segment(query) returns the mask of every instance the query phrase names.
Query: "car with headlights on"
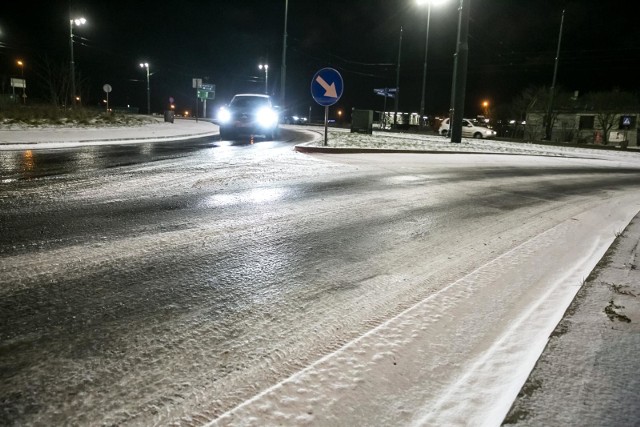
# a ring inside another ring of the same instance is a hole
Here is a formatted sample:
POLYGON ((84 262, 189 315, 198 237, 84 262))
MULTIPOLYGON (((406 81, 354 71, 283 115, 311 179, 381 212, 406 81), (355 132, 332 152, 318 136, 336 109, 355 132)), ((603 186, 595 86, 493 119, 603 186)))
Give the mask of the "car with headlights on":
MULTIPOLYGON (((495 137, 497 133, 493 130, 475 123, 469 119, 462 119, 462 137, 483 138, 491 138, 495 137)), ((438 131, 441 135, 445 136, 449 136, 450 126, 450 119, 448 118, 443 120, 438 131)))
POLYGON ((233 139, 242 136, 250 136, 259 135, 263 136, 267 139, 272 139, 277 138, 279 118, 278 113, 274 107, 270 96, 261 94, 236 94, 232 99, 228 105, 221 107, 218 112, 217 119, 220 130, 220 137, 224 140, 233 139))
POLYGON ((296 115, 292 115, 290 116, 285 116, 282 120, 283 123, 286 124, 302 125, 307 124, 308 120, 307 118, 302 116, 296 115))

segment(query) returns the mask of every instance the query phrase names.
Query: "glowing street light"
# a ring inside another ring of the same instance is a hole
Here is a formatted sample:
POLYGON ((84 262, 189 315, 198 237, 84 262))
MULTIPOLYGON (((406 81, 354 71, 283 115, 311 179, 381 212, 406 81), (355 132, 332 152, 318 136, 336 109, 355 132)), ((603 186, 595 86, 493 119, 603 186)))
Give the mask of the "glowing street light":
POLYGON ((264 68, 265 74, 265 94, 268 94, 268 71, 269 65, 267 64, 261 64, 258 66, 260 70, 263 70, 264 68))
POLYGON ((145 62, 146 63, 141 63, 139 64, 141 68, 145 68, 146 69, 147 99, 147 114, 150 115, 150 77, 149 64, 145 62))
POLYGON ((426 3, 428 10, 427 14, 426 33, 425 50, 423 71, 422 88, 421 100, 420 109, 420 119, 424 118, 425 110, 425 100, 426 84, 427 62, 428 53, 429 35, 430 20, 431 12, 431 8, 432 4, 436 6, 443 3, 448 0, 416 0, 416 4, 419 6, 424 6, 426 3))
POLYGON ((489 104, 489 102, 485 100, 485 101, 482 102, 483 112, 484 117, 487 118, 488 114, 489 104))
POLYGON ((74 23, 77 27, 83 25, 87 22, 85 18, 81 17, 74 19, 70 19, 70 27, 69 25, 70 33, 70 61, 71 83, 71 93, 72 103, 75 103, 76 99, 78 99, 76 92, 75 79, 75 71, 74 56, 73 43, 74 45, 73 36, 73 29, 74 23))

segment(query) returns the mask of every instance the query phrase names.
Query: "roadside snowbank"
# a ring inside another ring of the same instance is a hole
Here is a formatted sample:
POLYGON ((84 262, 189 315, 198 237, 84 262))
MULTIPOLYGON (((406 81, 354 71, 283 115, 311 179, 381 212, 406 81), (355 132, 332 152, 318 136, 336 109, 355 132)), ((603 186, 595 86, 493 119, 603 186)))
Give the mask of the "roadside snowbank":
MULTIPOLYGON (((375 132, 371 135, 353 133, 340 129, 329 129, 327 148, 352 148, 390 150, 412 150, 421 151, 481 153, 502 154, 526 154, 571 157, 575 156, 591 158, 629 159, 630 158, 637 159, 640 152, 634 149, 624 150, 605 150, 586 147, 582 147, 555 145, 547 145, 524 142, 515 142, 481 139, 463 138, 461 143, 451 143, 448 138, 439 135, 398 133, 390 132, 375 132)), ((321 138, 306 146, 321 147, 323 142, 321 138)), ((310 130, 315 128, 306 128, 310 130)))
POLYGON ((0 149, 11 150, 42 148, 50 149, 90 145, 123 144, 172 140, 180 140, 218 135, 218 126, 206 121, 200 121, 176 119, 173 123, 159 121, 139 126, 89 127, 51 127, 33 128, 29 127, 17 128, 0 128, 0 149))

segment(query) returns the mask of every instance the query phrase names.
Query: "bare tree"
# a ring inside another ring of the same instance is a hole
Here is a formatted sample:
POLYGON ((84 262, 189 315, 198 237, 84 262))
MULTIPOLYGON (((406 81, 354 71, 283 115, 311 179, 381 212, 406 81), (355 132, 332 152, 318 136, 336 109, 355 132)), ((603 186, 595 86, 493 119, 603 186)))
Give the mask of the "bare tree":
POLYGON ((45 56, 39 59, 36 63, 35 71, 37 76, 47 89, 47 93, 46 97, 48 102, 57 107, 65 100, 68 99, 69 89, 69 76, 67 64, 62 64, 54 63, 49 57, 45 56))
MULTIPOLYGON (((543 93, 547 90, 544 88, 540 88, 528 87, 512 101, 511 112, 517 119, 514 128, 514 134, 516 134, 521 123, 525 121, 529 112, 533 110, 538 103, 540 93, 543 93)), ((523 138, 525 134, 523 130, 523 138)))
POLYGON ((606 145, 609 143, 609 133, 616 123, 619 122, 621 116, 626 110, 637 109, 639 104, 637 98, 632 93, 617 91, 611 91, 607 92, 597 92, 591 93, 586 96, 587 102, 587 108, 595 112, 596 119, 603 132, 603 144, 606 145))

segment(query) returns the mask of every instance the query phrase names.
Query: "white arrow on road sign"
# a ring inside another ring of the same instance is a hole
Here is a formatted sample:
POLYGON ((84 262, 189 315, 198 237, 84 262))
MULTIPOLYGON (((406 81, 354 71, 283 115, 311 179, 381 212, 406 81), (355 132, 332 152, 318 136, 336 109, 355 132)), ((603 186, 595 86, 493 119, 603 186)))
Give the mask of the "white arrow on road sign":
POLYGON ((311 80, 311 94, 314 100, 322 106, 330 106, 335 104, 339 100, 343 93, 344 85, 342 77, 338 71, 332 68, 324 68, 315 73, 315 74, 311 80))
POLYGON ((324 96, 329 97, 336 98, 338 97, 335 85, 336 84, 332 82, 330 86, 321 76, 317 76, 316 81, 325 89, 325 93, 324 96))

